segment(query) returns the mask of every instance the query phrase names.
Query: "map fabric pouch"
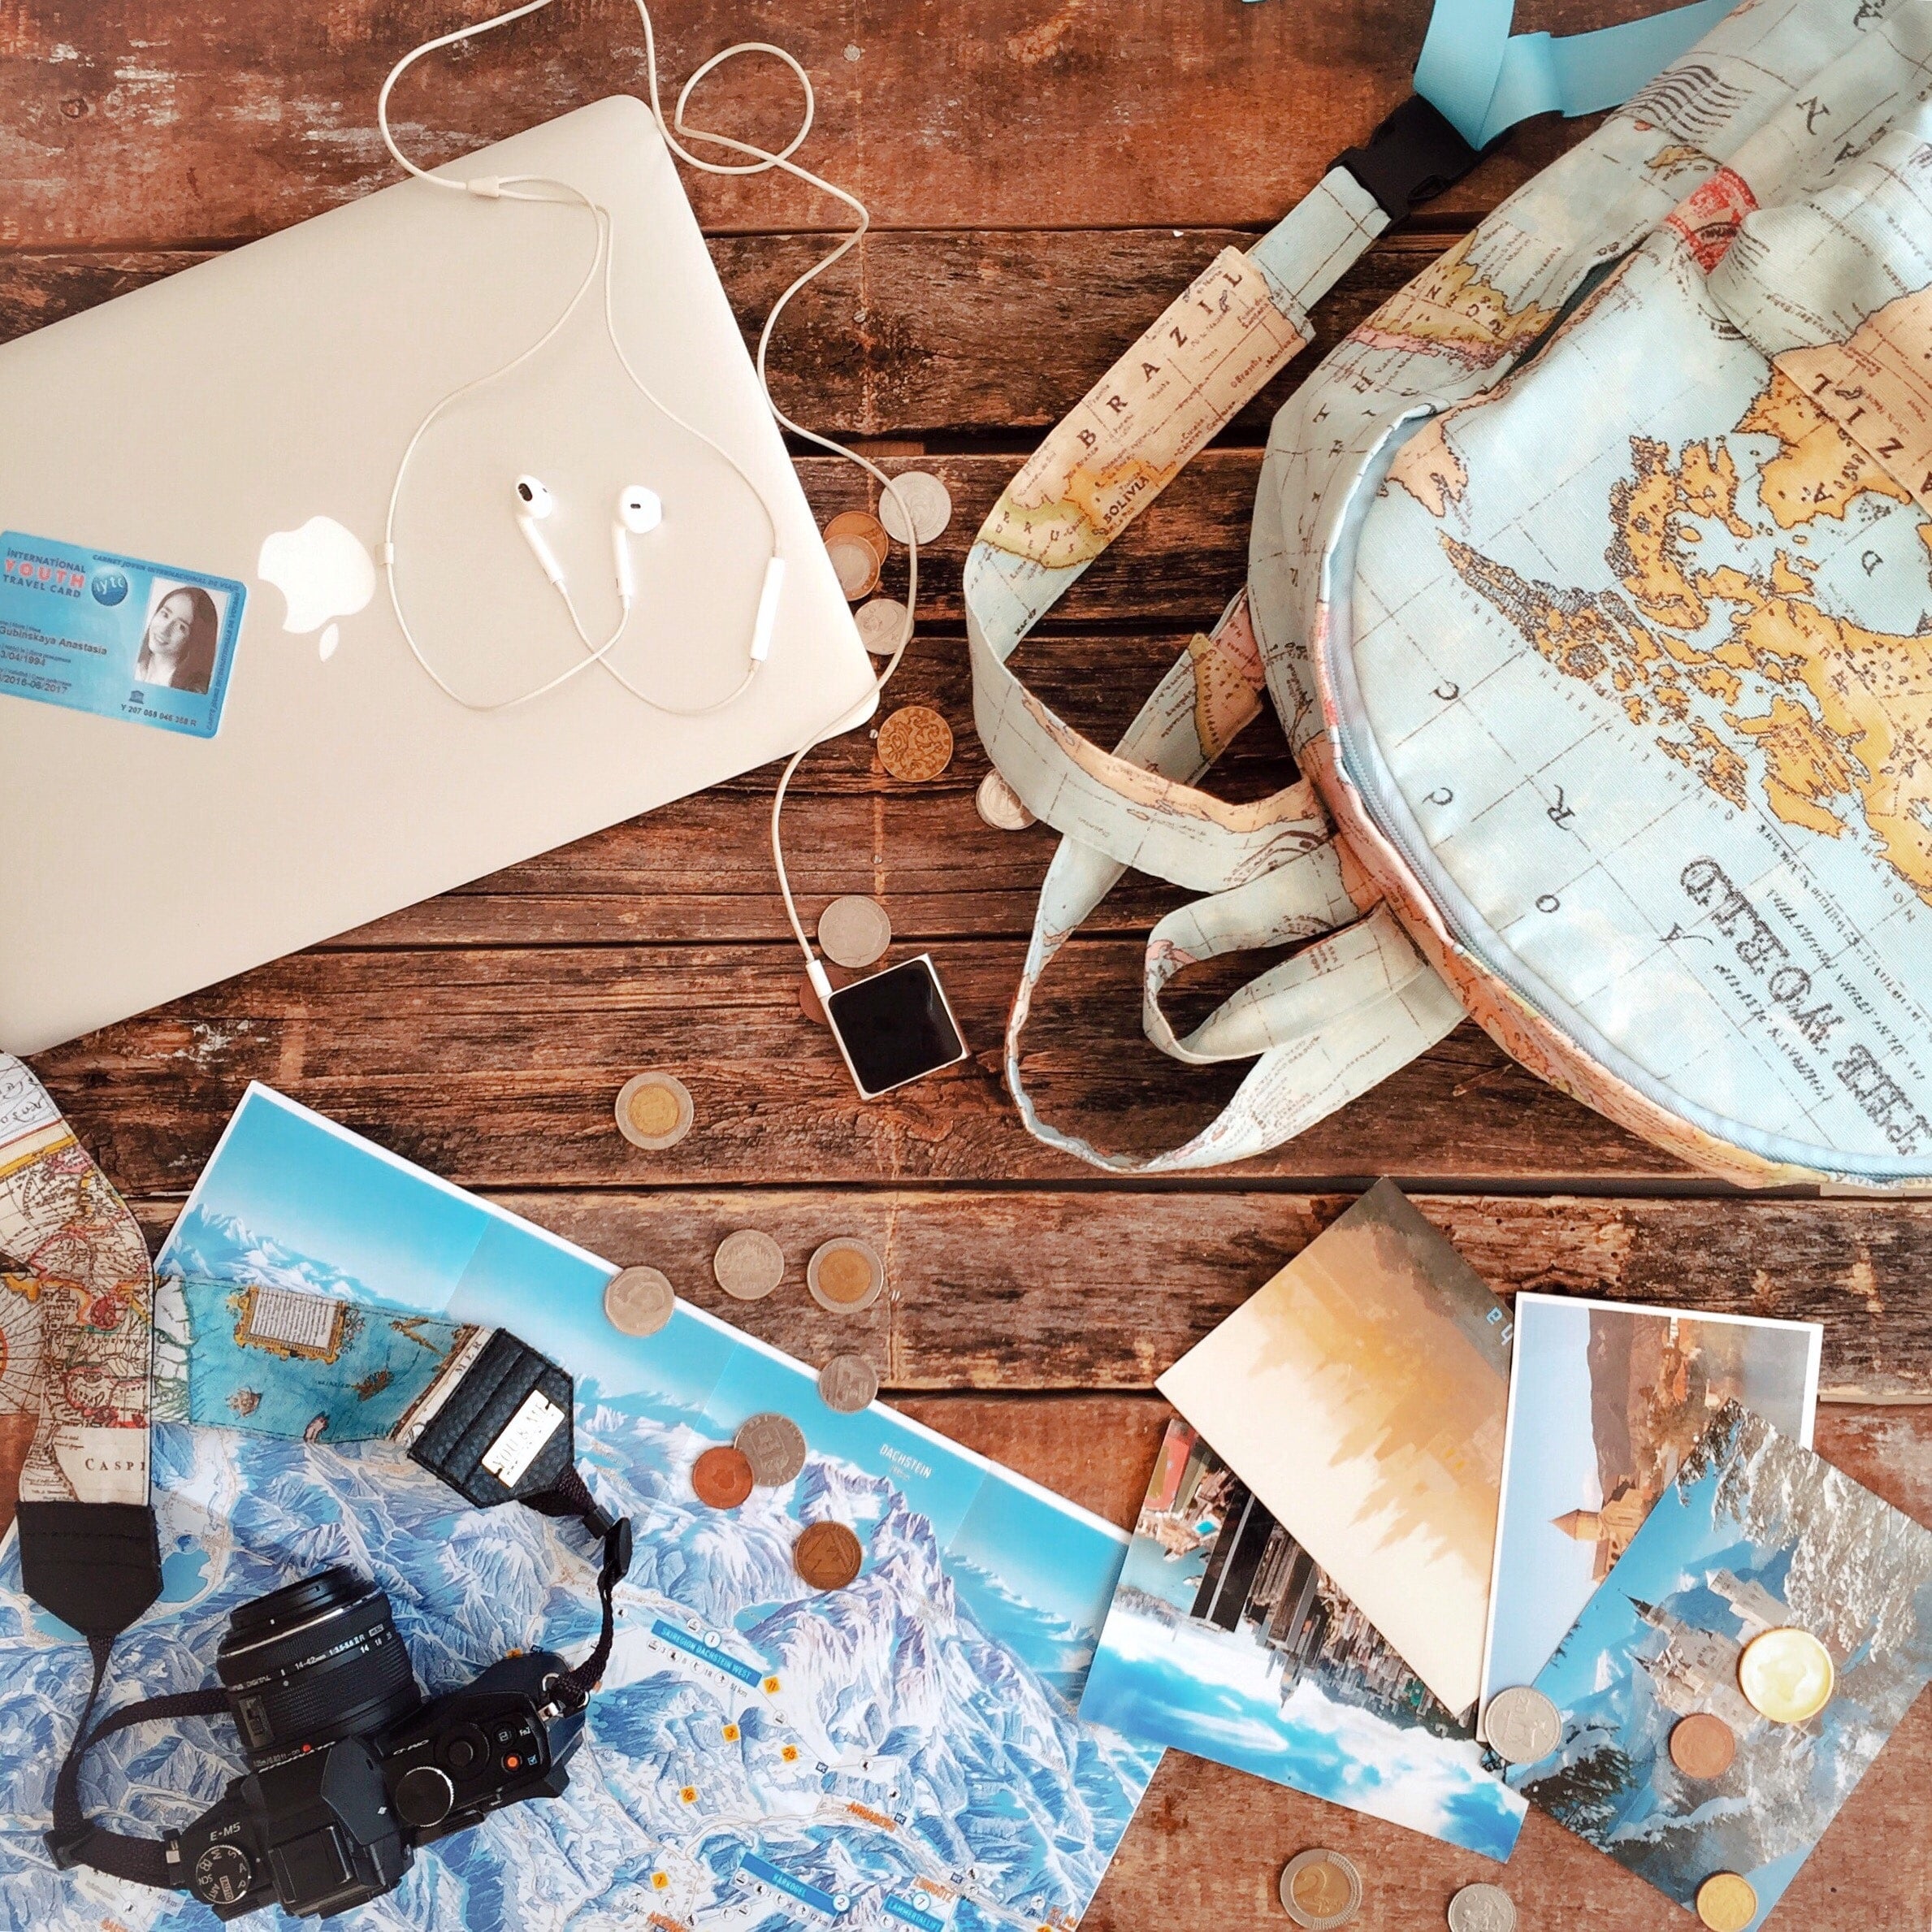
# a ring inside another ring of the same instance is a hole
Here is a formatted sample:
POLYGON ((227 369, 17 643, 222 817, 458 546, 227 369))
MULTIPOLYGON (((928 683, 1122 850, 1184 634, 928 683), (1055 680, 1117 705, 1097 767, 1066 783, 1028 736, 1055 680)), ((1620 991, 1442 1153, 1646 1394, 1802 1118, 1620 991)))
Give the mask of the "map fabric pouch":
POLYGON ((219 729, 246 598, 245 587, 236 581, 8 531, 0 536, 0 693, 195 736, 212 738, 219 729))

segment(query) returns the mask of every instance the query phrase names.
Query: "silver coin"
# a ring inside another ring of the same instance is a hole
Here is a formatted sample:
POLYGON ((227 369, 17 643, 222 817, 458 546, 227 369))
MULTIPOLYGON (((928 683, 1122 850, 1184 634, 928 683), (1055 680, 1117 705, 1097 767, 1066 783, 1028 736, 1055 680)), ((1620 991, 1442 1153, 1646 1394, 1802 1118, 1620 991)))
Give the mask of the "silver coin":
POLYGON ((881 959, 891 944, 891 921, 884 908, 872 898, 852 895, 834 899, 821 915, 817 932, 821 948, 835 964, 851 969, 869 966, 881 959))
POLYGON ((860 639, 868 652, 877 656, 888 656, 897 648, 904 633, 908 615, 905 604, 894 598, 875 597, 860 606, 854 616, 860 639))
POLYGON ((929 473, 913 471, 894 478, 896 492, 882 490, 877 515, 890 538, 903 544, 909 540, 899 506, 902 499, 911 518, 912 532, 921 546, 934 542, 949 526, 952 508, 951 496, 942 481, 929 473))
POLYGON ((878 585, 881 567, 877 553, 857 539, 840 539, 829 544, 826 549, 843 591, 849 603, 867 596, 878 585))
POLYGON ((734 1445, 751 1462, 755 1482, 762 1487, 782 1487, 796 1477, 804 1467, 806 1454, 805 1438, 796 1423, 778 1412, 762 1412, 748 1418, 734 1433, 734 1445))
POLYGON ((1464 1887, 1451 1899, 1447 1908, 1447 1921, 1452 1932, 1514 1932, 1517 1915, 1510 1895, 1493 1884, 1477 1883, 1464 1887))
POLYGON ((675 1294, 672 1284, 662 1272, 650 1267, 635 1266, 624 1268, 608 1283, 604 1293, 604 1306, 607 1319, 620 1332, 639 1337, 652 1336, 667 1326, 675 1310, 675 1294))
POLYGON ((886 1274, 882 1260, 869 1243, 858 1237, 836 1237, 821 1245, 809 1258, 806 1275, 808 1289, 816 1302, 830 1313, 854 1315, 873 1306, 884 1289, 886 1274))
POLYGON ((864 1356, 848 1354, 834 1357, 823 1366, 818 1377, 818 1391, 827 1406, 840 1413, 854 1414, 866 1408, 877 1397, 879 1387, 878 1373, 870 1361, 864 1356))
POLYGON ((1307 1932, 1332 1932, 1354 1918, 1360 1908, 1363 1891, 1359 1874, 1353 1863, 1341 1853, 1317 1848, 1305 1851, 1291 1860, 1281 1872, 1277 1888, 1281 1904, 1290 1918, 1307 1932))
POLYGON ((1562 1724, 1557 1708, 1548 1696, 1530 1687, 1520 1686, 1503 1690, 1494 1696, 1483 1713, 1483 1736, 1505 1762, 1514 1765, 1536 1764, 1550 1755, 1561 1742, 1562 1724))
POLYGON ((981 818, 990 827, 1008 832, 1024 830, 1038 821, 998 771, 990 771, 982 780, 976 795, 976 808, 981 818))
POLYGON ((773 1291, 782 1282, 785 1270, 783 1250, 771 1236, 756 1229, 739 1229, 727 1236, 715 1251, 712 1268, 719 1286, 733 1298, 747 1302, 760 1300, 773 1291))

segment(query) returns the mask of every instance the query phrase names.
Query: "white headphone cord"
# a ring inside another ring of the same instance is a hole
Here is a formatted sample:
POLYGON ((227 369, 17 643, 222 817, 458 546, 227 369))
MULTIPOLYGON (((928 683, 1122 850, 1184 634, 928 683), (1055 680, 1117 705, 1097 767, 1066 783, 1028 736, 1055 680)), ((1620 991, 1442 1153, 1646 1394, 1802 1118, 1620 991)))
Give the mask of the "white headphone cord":
MULTIPOLYGON (((779 407, 770 389, 767 357, 778 320, 795 296, 856 247, 870 227, 869 210, 855 195, 791 160, 814 126, 817 102, 808 74, 795 56, 772 43, 748 41, 726 47, 704 63, 685 80, 668 123, 661 103, 653 24, 645 0, 633 0, 644 32, 649 106, 661 137, 674 155, 699 172, 743 176, 778 169, 838 201, 853 211, 858 223, 823 258, 791 282, 771 305, 760 333, 755 361, 759 380, 774 418, 791 433, 860 467, 897 505, 909 555, 906 615, 901 633, 873 687, 876 700, 896 672, 912 634, 917 596, 918 545, 910 507, 890 477, 864 455, 798 423, 779 407), (777 152, 689 124, 685 110, 693 89, 731 58, 753 53, 766 54, 789 67, 805 94, 802 120, 791 140, 777 152), (715 162, 690 152, 678 136, 751 158, 742 163, 715 162)), ((610 639, 593 647, 566 592, 564 599, 587 656, 545 685, 517 699, 481 706, 461 697, 429 665, 409 629, 397 594, 394 564, 394 518, 407 462, 431 424, 459 398, 513 371, 553 340, 573 315, 602 263, 606 332, 630 381, 667 418, 714 449, 753 490, 773 530, 773 556, 778 554, 776 523, 762 494, 729 452, 677 415, 636 375, 615 327, 612 289, 614 236, 608 212, 570 185, 528 176, 471 182, 426 171, 402 152, 390 128, 388 110, 394 88, 407 69, 429 54, 545 10, 554 0, 527 0, 513 10, 425 41, 392 68, 378 96, 380 136, 394 160, 410 175, 452 191, 525 201, 555 201, 553 196, 505 192, 524 186, 560 186, 591 211, 598 223, 598 246, 591 268, 562 314, 539 340, 499 370, 473 380, 440 403, 412 437, 392 494, 384 548, 392 604, 410 649, 440 689, 472 710, 496 710, 532 700, 595 664, 653 708, 688 717, 721 709, 743 694, 757 672, 755 661, 735 692, 699 712, 679 712, 639 691, 607 659, 628 624, 630 606, 610 639)), ((781 815, 790 782, 802 763, 851 714, 849 705, 812 735, 785 765, 775 788, 770 820, 772 855, 786 916, 816 985, 825 977, 796 908, 782 851, 781 815)))

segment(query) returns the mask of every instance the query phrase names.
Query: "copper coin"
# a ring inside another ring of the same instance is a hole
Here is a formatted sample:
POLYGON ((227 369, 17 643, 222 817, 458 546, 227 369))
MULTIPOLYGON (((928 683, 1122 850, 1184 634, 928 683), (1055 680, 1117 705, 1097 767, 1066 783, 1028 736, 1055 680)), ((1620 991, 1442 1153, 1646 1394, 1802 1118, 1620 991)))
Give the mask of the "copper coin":
POLYGON ((857 1577, 863 1565, 863 1548, 857 1536, 846 1525, 821 1521, 807 1527, 794 1544, 793 1557, 795 1572, 813 1588, 826 1592, 844 1588, 857 1577))
POLYGON ((923 782, 938 777, 950 763, 954 750, 953 735, 945 719, 937 712, 925 705, 909 705, 895 711, 886 718, 877 733, 877 752, 880 762, 889 774, 904 782, 923 782))
POLYGON ((856 539, 847 538, 828 542, 827 551, 842 591, 849 603, 867 597, 877 587, 880 578, 880 558, 866 544, 856 539))
POLYGON ((890 538, 878 518, 867 511, 849 511, 834 517, 824 527, 823 535, 828 545, 840 539, 856 539, 872 549, 882 566, 890 553, 890 538))
POLYGON ((807 1267, 807 1286, 814 1299, 830 1313, 856 1313, 873 1306, 882 1291, 886 1278, 882 1261, 870 1245, 856 1237, 838 1237, 822 1245, 811 1257, 807 1267))
POLYGON ((733 1446, 720 1445, 708 1449, 699 1456, 692 1469, 692 1488, 699 1500, 712 1508, 725 1510, 736 1508, 750 1496, 755 1485, 751 1461, 743 1452, 733 1446))
POLYGON ((682 1082, 669 1074, 653 1071, 640 1073, 626 1081, 617 1097, 614 1109, 615 1122, 626 1139, 648 1150, 662 1150, 677 1144, 689 1131, 695 1115, 691 1095, 682 1082))
POLYGON ((1731 1767, 1735 1755, 1735 1737, 1729 1725, 1713 1713, 1697 1713, 1683 1717, 1672 1729, 1669 1740, 1669 1752, 1674 1765, 1686 1777, 1700 1781, 1716 1779, 1731 1767))
POLYGON ((1696 1895, 1696 1911, 1703 1922, 1713 1932, 1743 1932, 1757 1914, 1758 1901, 1754 1888, 1741 1875, 1722 1872, 1704 1881, 1696 1895))

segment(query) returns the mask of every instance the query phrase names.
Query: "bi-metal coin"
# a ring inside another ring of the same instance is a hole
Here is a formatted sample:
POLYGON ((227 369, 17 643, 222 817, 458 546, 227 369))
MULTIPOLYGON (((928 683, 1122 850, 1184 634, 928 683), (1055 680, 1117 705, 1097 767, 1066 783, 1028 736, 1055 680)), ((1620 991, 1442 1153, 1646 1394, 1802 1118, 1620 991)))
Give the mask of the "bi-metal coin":
POLYGON ((882 1260, 869 1244, 856 1237, 837 1237, 821 1245, 811 1257, 807 1267, 807 1286, 814 1300, 829 1312, 854 1315, 873 1306, 883 1289, 886 1277, 882 1260))
POLYGON ((1562 1733, 1557 1707, 1546 1696, 1530 1687, 1519 1685, 1497 1692, 1483 1713, 1483 1735, 1501 1758, 1510 1765, 1532 1765, 1546 1757, 1557 1748, 1562 1733))
POLYGON ((851 1414, 864 1410, 877 1397, 879 1387, 878 1372, 869 1360, 863 1356, 849 1354, 834 1357, 825 1363, 818 1375, 818 1389, 821 1400, 835 1412, 851 1414))
POLYGON ((1362 1889, 1357 1868, 1341 1853, 1315 1848, 1299 1853, 1288 1863, 1280 1874, 1278 1890, 1282 1905, 1292 1920, 1307 1932, 1330 1932, 1354 1919, 1362 1903, 1362 1889))
POLYGON ((1514 1932, 1517 1917, 1513 1901, 1508 1893, 1493 1884, 1479 1883, 1464 1887, 1449 1900, 1446 1917, 1451 1932, 1514 1932))
POLYGON ((794 1545, 794 1567, 801 1579, 815 1589, 829 1592, 847 1588, 857 1576, 863 1565, 863 1548, 855 1532, 843 1524, 823 1521, 806 1527, 794 1545))
POLYGON ((613 1111, 618 1129, 635 1145, 648 1150, 662 1150, 675 1145, 688 1133, 695 1115, 691 1094, 682 1083, 667 1073, 649 1070, 627 1080, 617 1097, 613 1111))
POLYGON ((1830 1653, 1815 1635, 1803 1628, 1787 1627, 1766 1631, 1745 1645, 1738 1661, 1739 1687, 1751 1705, 1771 1722, 1792 1725, 1803 1724, 1818 1713, 1831 1699, 1835 1682, 1835 1669, 1830 1653))
POLYGON ((755 1484, 751 1460, 740 1450, 734 1446, 719 1445, 705 1449, 696 1459, 692 1471, 692 1488, 700 1501, 713 1509, 727 1510, 737 1507, 750 1496, 755 1484))
POLYGON ((877 586, 880 577, 880 558, 869 545, 855 538, 843 538, 827 542, 827 553, 847 603, 856 603, 869 596, 877 586))
POLYGON ((1721 1873, 1705 1880, 1696 1895, 1696 1909, 1701 1921, 1713 1932, 1743 1932, 1757 1915, 1759 1903, 1754 1889, 1743 1876, 1730 1873, 1721 1873))
POLYGON ((865 511, 848 511, 834 516, 824 526, 823 536, 828 545, 838 541, 857 539, 871 549, 882 566, 890 553, 890 539, 877 518, 865 511))
POLYGON ((785 1268, 784 1253, 777 1241, 760 1230, 739 1229, 726 1236, 715 1251, 713 1265, 714 1276, 721 1289, 734 1298, 747 1302, 761 1299, 773 1291, 782 1282, 785 1268))
POLYGON ((781 1487, 792 1481, 803 1470, 806 1457, 806 1440, 798 1425, 786 1416, 775 1412, 762 1412, 748 1418, 734 1433, 734 1444, 749 1459, 755 1482, 760 1487, 781 1487))
POLYGON ((620 1332, 639 1338, 652 1336, 667 1326, 675 1310, 675 1294, 671 1283, 661 1271, 648 1267, 637 1266, 624 1268, 608 1283, 603 1297, 607 1319, 620 1332))

